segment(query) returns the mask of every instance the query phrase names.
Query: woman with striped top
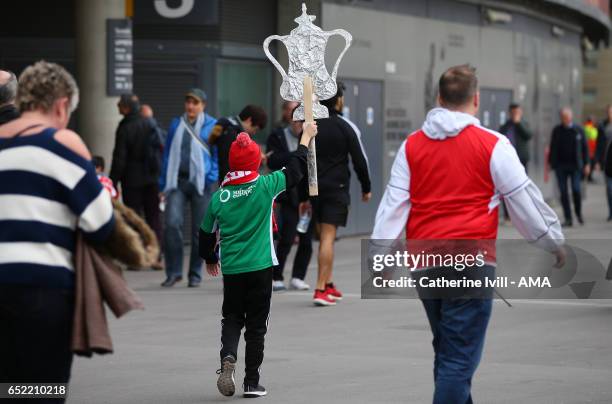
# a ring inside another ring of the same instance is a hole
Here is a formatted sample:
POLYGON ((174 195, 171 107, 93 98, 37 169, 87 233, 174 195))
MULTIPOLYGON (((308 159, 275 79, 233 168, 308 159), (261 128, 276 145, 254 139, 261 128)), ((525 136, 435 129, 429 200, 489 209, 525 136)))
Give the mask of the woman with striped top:
POLYGON ((77 134, 66 129, 70 116, 78 102, 78 89, 72 76, 63 68, 57 64, 40 61, 26 68, 19 78, 17 104, 22 116, 0 127, 0 329, 0 383, 68 382, 72 360, 70 347, 74 298, 74 275, 73 256, 77 231, 81 231, 89 241, 102 242, 109 236, 114 225, 111 199, 97 179, 89 151, 77 134))

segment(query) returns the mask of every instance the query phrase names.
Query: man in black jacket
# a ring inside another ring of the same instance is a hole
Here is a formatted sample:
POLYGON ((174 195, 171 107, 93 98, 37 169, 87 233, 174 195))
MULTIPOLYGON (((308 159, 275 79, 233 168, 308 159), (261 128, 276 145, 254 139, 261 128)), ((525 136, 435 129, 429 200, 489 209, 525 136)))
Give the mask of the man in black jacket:
POLYGON ((607 198, 609 211, 607 220, 612 222, 612 160, 610 154, 610 144, 612 144, 612 104, 607 106, 607 117, 600 124, 598 128, 598 133, 596 153, 596 159, 600 166, 604 171, 606 178, 606 182, 607 198))
MULTIPOLYGON (((522 107, 517 103, 512 103, 509 107, 509 119, 500 127, 499 132, 505 135, 510 141, 516 150, 521 163, 525 168, 526 172, 528 169, 528 163, 530 158, 529 149, 529 141, 532 137, 532 134, 528 127, 526 122, 522 119, 523 113, 522 107)), ((510 219, 504 202, 502 200, 505 221, 510 219)))
POLYGON ((580 224, 584 224, 581 212, 581 183, 583 176, 588 176, 589 170, 589 162, 588 150, 585 136, 582 128, 573 122, 573 114, 570 108, 566 107, 560 111, 561 123, 554 128, 552 132, 550 147, 549 162, 551 167, 555 172, 557 179, 565 218, 564 227, 572 226, 572 217, 567 185, 568 179, 571 180, 572 194, 574 205, 575 214, 580 224))
POLYGON ((500 133, 504 134, 515 148, 520 161, 527 171, 528 162, 530 158, 529 147, 529 142, 532 137, 532 133, 529 129, 527 123, 522 119, 523 113, 522 107, 517 103, 512 103, 509 107, 509 119, 503 124, 499 130, 500 133))
POLYGON ((238 116, 227 117, 219 119, 213 128, 209 137, 208 144, 217 146, 218 152, 219 176, 219 184, 221 184, 229 170, 229 154, 230 146, 240 132, 246 132, 252 137, 259 131, 265 127, 267 123, 267 115, 263 108, 253 105, 247 105, 238 116))
POLYGON ((15 74, 9 71, 0 70, 0 126, 19 117, 19 113, 14 105, 16 97, 18 83, 15 74))
POLYGON ((118 103, 119 113, 124 116, 117 129, 110 176, 116 187, 121 183, 121 191, 123 200, 126 205, 142 215, 153 230, 160 241, 161 233, 159 202, 159 189, 158 184, 159 168, 153 169, 147 160, 147 151, 150 146, 151 134, 156 132, 150 121, 141 116, 139 101, 137 95, 122 95, 118 103))
POLYGON ((367 158, 359 138, 350 121, 343 117, 341 112, 344 104, 343 89, 342 83, 338 83, 338 90, 336 95, 330 99, 320 102, 329 109, 329 119, 318 120, 318 136, 316 142, 317 165, 319 193, 317 197, 312 198, 313 217, 319 228, 320 238, 318 264, 318 278, 313 300, 315 305, 324 306, 334 305, 337 300, 341 300, 343 294, 338 291, 332 281, 334 249, 337 227, 346 225, 350 200, 349 187, 350 183, 349 156, 360 183, 362 192, 362 199, 365 203, 371 199, 371 185, 367 158))
MULTIPOLYGON (((307 290, 311 287, 303 281, 312 255, 312 222, 305 233, 297 232, 296 228, 301 213, 307 210, 309 204, 304 202, 307 198, 307 178, 304 177, 300 185, 289 189, 277 197, 276 201, 279 205, 279 238, 277 248, 278 265, 273 268, 273 290, 278 291, 286 289, 284 282, 283 273, 285 263, 297 233, 299 240, 298 248, 294 260, 292 276, 290 287, 297 290, 307 290)), ((291 156, 297 149, 302 131, 302 121, 290 121, 290 125, 278 127, 268 136, 266 147, 267 163, 270 170, 274 171, 281 169, 287 165, 291 156)))

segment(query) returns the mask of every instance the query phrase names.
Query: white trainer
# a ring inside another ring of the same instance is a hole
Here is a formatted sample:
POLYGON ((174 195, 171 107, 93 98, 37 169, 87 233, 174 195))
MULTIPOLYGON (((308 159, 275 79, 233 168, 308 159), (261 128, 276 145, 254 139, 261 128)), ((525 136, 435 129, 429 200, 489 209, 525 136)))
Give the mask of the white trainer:
POLYGON ((273 281, 272 285, 273 291, 282 291, 286 290, 286 287, 283 281, 273 281))
POLYGON ((296 278, 292 278, 290 282, 290 288, 296 290, 309 290, 310 286, 303 281, 302 279, 296 278))

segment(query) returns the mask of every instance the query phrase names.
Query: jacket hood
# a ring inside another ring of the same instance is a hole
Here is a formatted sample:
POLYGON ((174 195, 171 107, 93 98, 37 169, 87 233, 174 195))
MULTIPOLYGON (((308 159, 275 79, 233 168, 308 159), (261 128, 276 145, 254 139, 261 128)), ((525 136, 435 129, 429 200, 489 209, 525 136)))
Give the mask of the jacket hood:
POLYGON ((427 137, 434 140, 443 140, 449 137, 453 137, 457 135, 466 127, 470 125, 479 125, 480 121, 476 117, 462 112, 454 111, 439 107, 437 107, 429 111, 422 128, 427 137))

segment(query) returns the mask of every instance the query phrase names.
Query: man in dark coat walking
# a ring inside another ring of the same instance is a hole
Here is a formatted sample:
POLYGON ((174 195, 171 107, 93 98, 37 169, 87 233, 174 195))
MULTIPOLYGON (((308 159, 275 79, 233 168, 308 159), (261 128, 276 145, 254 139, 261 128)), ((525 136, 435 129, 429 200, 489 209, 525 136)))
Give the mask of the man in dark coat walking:
MULTIPOLYGON (((153 230, 160 241, 161 237, 161 228, 160 221, 158 180, 159 176, 159 167, 154 169, 148 160, 148 150, 151 146, 151 135, 156 133, 154 128, 149 121, 141 116, 139 101, 137 95, 122 95, 118 103, 119 113, 124 116, 117 129, 110 174, 110 178, 117 187, 121 184, 121 192, 124 203, 144 217, 147 223, 153 230)), ((161 141, 158 147, 161 154, 161 141)))
POLYGON ((498 131, 507 137, 516 150, 520 161, 527 171, 528 163, 530 158, 529 147, 529 142, 533 136, 526 122, 522 119, 523 115, 522 107, 517 103, 512 103, 509 107, 509 118, 501 127, 498 131))
POLYGON ((550 147, 549 162, 551 167, 555 172, 557 179, 565 218, 564 227, 572 226, 572 217, 567 184, 570 179, 572 190, 572 195, 575 213, 578 221, 581 225, 584 223, 581 211, 581 182, 583 178, 588 176, 590 170, 587 144, 583 129, 573 122, 573 115, 572 111, 569 107, 565 107, 560 111, 561 124, 557 125, 552 132, 550 147))

